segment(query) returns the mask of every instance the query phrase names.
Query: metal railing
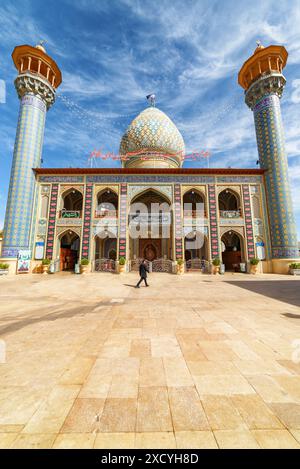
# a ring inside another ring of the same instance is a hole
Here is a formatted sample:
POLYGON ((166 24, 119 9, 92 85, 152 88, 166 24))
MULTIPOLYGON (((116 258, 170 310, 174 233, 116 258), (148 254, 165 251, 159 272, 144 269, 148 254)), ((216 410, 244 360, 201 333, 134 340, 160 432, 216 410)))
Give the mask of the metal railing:
POLYGON ((112 259, 102 258, 100 259, 96 259, 92 264, 92 270, 95 272, 115 272, 116 270, 116 261, 112 259))
POLYGON ((160 259, 156 259, 153 261, 152 262, 152 271, 155 272, 161 272, 172 273, 172 261, 168 259, 162 259, 164 258, 160 259))
POLYGON ((189 271, 198 270, 202 272, 203 273, 209 273, 210 265, 208 261, 199 258, 196 258, 186 261, 186 269, 187 273, 189 271))
POLYGON ((82 216, 82 211, 80 210, 67 210, 63 208, 60 212, 59 215, 60 218, 81 218, 82 216))
POLYGON ((112 218, 118 218, 118 211, 116 210, 105 210, 107 209, 101 210, 97 210, 97 208, 94 212, 94 218, 105 218, 103 217, 112 218))
POLYGON ((198 210, 184 210, 183 212, 183 216, 186 218, 196 218, 207 217, 207 214, 205 210, 204 211, 198 210))
MULTIPOLYGON (((128 263, 128 267, 129 271, 139 271, 139 267, 143 260, 143 258, 134 258, 136 259, 129 260, 128 263)), ((151 271, 152 273, 152 262, 151 262, 147 260, 146 259, 146 263, 150 273, 151 271)))
POLYGON ((225 218, 237 218, 241 217, 241 210, 220 210, 220 217, 225 218))

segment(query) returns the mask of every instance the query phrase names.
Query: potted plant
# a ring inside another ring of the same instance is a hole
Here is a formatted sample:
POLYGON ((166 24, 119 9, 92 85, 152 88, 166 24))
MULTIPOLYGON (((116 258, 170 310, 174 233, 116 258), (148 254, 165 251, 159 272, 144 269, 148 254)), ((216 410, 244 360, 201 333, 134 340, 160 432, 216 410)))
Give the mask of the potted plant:
POLYGON ((300 263, 298 263, 294 262, 289 265, 289 271, 291 275, 300 275, 300 263))
POLYGON ((7 263, 0 263, 0 275, 7 275, 9 271, 9 264, 7 263))
POLYGON ((183 274, 184 272, 184 260, 180 258, 181 259, 177 259, 177 274, 183 274))
POLYGON ((90 261, 86 258, 82 258, 80 263, 81 265, 81 273, 84 274, 86 273, 88 268, 89 262, 90 261))
POLYGON ((125 257, 122 257, 122 255, 119 259, 119 273, 124 273, 126 268, 126 261, 125 257))
POLYGON ((215 258, 215 260, 214 258, 212 262, 213 268, 213 274, 215 275, 219 273, 220 271, 220 266, 221 262, 219 258, 215 258))
POLYGON ((259 259, 257 258, 251 258, 250 261, 250 273, 255 274, 257 273, 257 268, 259 261, 259 259))
POLYGON ((50 259, 46 258, 42 260, 42 270, 43 274, 46 274, 48 271, 50 263, 50 259))

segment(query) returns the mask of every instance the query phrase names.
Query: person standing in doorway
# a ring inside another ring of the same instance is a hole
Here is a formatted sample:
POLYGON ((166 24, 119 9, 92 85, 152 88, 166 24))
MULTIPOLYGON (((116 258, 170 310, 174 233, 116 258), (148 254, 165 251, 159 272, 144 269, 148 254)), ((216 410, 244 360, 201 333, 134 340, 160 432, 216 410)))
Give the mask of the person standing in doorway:
POLYGON ((147 273, 149 273, 149 270, 147 266, 146 260, 144 259, 140 265, 139 267, 139 271, 140 279, 136 286, 136 288, 140 288, 140 285, 143 280, 145 282, 145 286, 147 287, 149 286, 147 282, 147 273))

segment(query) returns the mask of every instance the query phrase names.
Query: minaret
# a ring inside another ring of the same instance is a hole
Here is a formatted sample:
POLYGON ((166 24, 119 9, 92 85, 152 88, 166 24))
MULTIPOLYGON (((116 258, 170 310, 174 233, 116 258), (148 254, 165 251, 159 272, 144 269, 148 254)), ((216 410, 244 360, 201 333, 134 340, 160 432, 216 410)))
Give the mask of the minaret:
POLYGON ((273 272, 287 272, 289 262, 298 257, 297 234, 291 198, 291 194, 288 176, 288 167, 281 114, 280 101, 286 80, 282 73, 287 61, 288 54, 285 47, 276 45, 263 47, 258 40, 258 45, 254 53, 243 65, 238 76, 238 82, 245 90, 245 101, 254 114, 254 118, 260 166, 265 169, 266 188, 272 249, 273 272))
POLYGON ((40 44, 35 47, 27 45, 17 46, 11 55, 18 71, 18 75, 15 81, 15 85, 20 101, 19 115, 15 142, 4 228, 4 232, 2 248, 2 258, 16 258, 19 250, 24 249, 31 249, 30 235, 33 224, 33 210, 35 194, 35 178, 32 168, 40 167, 41 163, 43 141, 46 113, 55 100, 55 91, 62 81, 61 73, 55 61, 47 55, 43 46, 40 44))

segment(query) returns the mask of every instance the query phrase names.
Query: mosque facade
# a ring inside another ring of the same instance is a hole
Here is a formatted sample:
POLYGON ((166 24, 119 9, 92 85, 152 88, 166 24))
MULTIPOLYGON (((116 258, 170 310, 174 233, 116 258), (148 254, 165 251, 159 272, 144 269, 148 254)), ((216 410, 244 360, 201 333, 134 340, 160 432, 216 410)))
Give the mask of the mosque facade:
POLYGON ((152 104, 138 115, 129 126, 120 143, 121 168, 41 168, 43 138, 47 112, 54 103, 56 91, 62 80, 58 66, 41 45, 34 47, 23 45, 15 48, 12 55, 18 74, 14 84, 20 100, 20 106, 6 212, 2 246, 1 262, 7 262, 11 273, 39 270, 43 259, 49 259, 52 272, 67 270, 73 271, 83 258, 89 261, 88 270, 118 272, 122 263, 127 271, 137 269, 141 259, 146 258, 153 271, 177 273, 179 263, 184 265, 184 271, 210 272, 213 260, 218 258, 228 271, 248 271, 251 259, 258 258, 261 272, 287 273, 289 264, 298 259, 298 244, 289 183, 280 105, 285 79, 282 72, 287 60, 287 50, 282 46, 258 46, 251 57, 244 63, 239 73, 238 81, 245 91, 245 102, 253 113, 256 133, 260 168, 183 168, 185 150, 184 141, 178 129, 166 114, 152 104))

